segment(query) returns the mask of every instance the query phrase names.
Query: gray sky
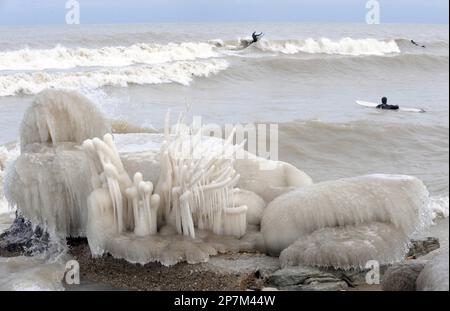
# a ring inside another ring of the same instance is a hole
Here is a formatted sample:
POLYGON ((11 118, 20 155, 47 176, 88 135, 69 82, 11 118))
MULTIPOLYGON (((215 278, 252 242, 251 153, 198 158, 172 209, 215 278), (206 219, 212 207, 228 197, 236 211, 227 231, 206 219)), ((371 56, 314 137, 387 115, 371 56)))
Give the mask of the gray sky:
MULTIPOLYGON (((364 22, 366 13, 365 5, 368 0, 146 0, 78 0, 81 7, 81 23, 85 24, 92 23, 98 24, 107 23, 141 23, 164 22, 200 22, 215 21, 219 22, 246 21, 263 21, 271 22, 282 21, 315 22, 364 22)), ((66 0, 0 0, 0 25, 37 25, 64 24, 66 11, 65 6, 66 0)), ((448 24, 448 18, 449 0, 379 0, 381 7, 381 23, 431 23, 448 24)))

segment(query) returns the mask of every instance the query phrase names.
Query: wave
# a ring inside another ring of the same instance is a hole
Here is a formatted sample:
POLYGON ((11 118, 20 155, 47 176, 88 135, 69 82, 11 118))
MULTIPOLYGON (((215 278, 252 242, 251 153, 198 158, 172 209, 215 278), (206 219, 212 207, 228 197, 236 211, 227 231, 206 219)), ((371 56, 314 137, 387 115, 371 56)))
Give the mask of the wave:
POLYGON ((43 72, 21 73, 0 76, 0 96, 12 96, 22 94, 30 95, 36 94, 45 89, 51 88, 77 90, 84 89, 96 89, 107 86, 111 86, 126 87, 130 85, 160 84, 169 83, 178 83, 184 85, 188 85, 197 77, 208 77, 228 68, 228 61, 217 59, 213 59, 208 61, 182 61, 154 66, 140 66, 132 67, 103 69, 93 72, 89 71, 67 72, 43 72))
POLYGON ((296 75, 309 75, 313 72, 318 75, 348 75, 379 74, 384 77, 386 71, 404 73, 405 71, 434 72, 448 68, 448 55, 418 54, 399 47, 411 43, 404 39, 379 40, 371 38, 361 39, 343 38, 338 40, 309 38, 304 40, 263 40, 245 49, 238 49, 246 39, 234 40, 212 40, 208 42, 194 42, 159 44, 140 43, 129 46, 115 46, 96 48, 68 48, 61 45, 51 49, 27 49, 0 52, 0 97, 22 94, 35 94, 46 88, 89 89, 96 89, 108 86, 126 87, 135 84, 141 85, 148 84, 176 83, 187 85, 197 77, 208 77, 230 67, 229 63, 233 64, 224 77, 237 81, 243 79, 251 79, 266 74, 291 72, 296 75))
POLYGON ((272 77, 276 75, 284 79, 294 77, 297 79, 310 79, 313 73, 315 79, 347 79, 353 77, 365 77, 372 79, 377 76, 384 79, 388 76, 398 75, 400 77, 404 77, 404 75, 418 75, 422 76, 427 75, 434 77, 438 74, 448 73, 449 56, 420 55, 410 54, 398 54, 391 56, 376 56, 354 57, 343 56, 323 57, 314 57, 302 58, 290 56, 282 57, 262 57, 235 61, 225 73, 213 79, 218 80, 227 79, 232 82, 238 83, 269 75, 272 77))
POLYGON ((104 47, 96 49, 80 48, 69 48, 59 45, 52 49, 24 49, 13 51, 8 51, 0 52, 0 71, 38 70, 51 69, 68 69, 80 67, 110 67, 129 66, 135 64, 161 64, 175 61, 204 59, 218 56, 212 45, 205 43, 201 43, 185 42, 187 43, 151 44, 141 43, 126 47, 124 46, 118 46, 104 47))
MULTIPOLYGON (((400 54, 413 52, 416 53, 425 53, 434 52, 438 50, 443 50, 447 52, 443 54, 448 56, 448 41, 433 41, 419 42, 427 47, 427 49, 419 49, 415 46, 411 44, 411 40, 403 38, 381 40, 373 38, 355 39, 347 37, 335 40, 324 38, 317 39, 311 38, 300 40, 262 40, 257 44, 252 46, 264 52, 274 52, 289 55, 302 53, 309 54, 343 55, 348 56, 382 56, 400 54)), ((239 41, 244 44, 249 39, 244 39, 239 41)), ((214 45, 220 45, 220 41, 215 41, 214 45)))
MULTIPOLYGON (((248 47, 248 39, 230 40, 226 41, 219 39, 206 42, 191 42, 162 44, 138 43, 128 46, 107 46, 99 48, 71 48, 60 45, 50 49, 34 49, 26 48, 18 50, 0 52, 0 71, 13 71, 59 69, 69 69, 81 67, 121 67, 139 64, 159 64, 185 60, 205 59, 231 55, 227 51, 238 51, 248 47)), ((245 51, 255 51, 286 54, 290 55, 302 53, 311 54, 341 55, 354 56, 381 56, 401 53, 400 45, 406 47, 412 45, 405 39, 380 40, 372 38, 360 39, 344 38, 337 40, 325 38, 316 39, 309 38, 302 40, 262 40, 245 51)))
POLYGON ((379 56, 398 53, 402 53, 395 40, 383 41, 371 38, 363 39, 344 38, 336 41, 326 38, 316 39, 310 38, 305 40, 281 40, 277 41, 267 40, 261 40, 257 46, 257 48, 265 52, 276 52, 284 54, 296 54, 300 53, 317 54, 341 55, 360 56, 379 56))

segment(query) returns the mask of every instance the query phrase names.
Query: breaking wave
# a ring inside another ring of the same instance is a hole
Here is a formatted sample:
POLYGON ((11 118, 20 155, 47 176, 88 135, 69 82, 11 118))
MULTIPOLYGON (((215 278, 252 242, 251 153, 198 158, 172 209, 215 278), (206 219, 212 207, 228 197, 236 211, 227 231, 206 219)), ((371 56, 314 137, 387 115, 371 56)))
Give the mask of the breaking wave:
POLYGON ((228 62, 224 60, 216 59, 205 61, 182 61, 154 66, 118 67, 120 68, 103 68, 97 71, 91 72, 80 71, 74 72, 42 72, 20 73, 0 76, 0 96, 11 96, 21 94, 36 94, 45 89, 50 88, 75 90, 78 89, 96 89, 107 86, 126 87, 130 85, 158 84, 169 83, 178 83, 184 85, 189 85, 195 78, 210 76, 228 68, 228 62))
POLYGON ((359 39, 345 38, 335 41, 327 38, 315 39, 310 38, 305 40, 283 40, 277 41, 265 40, 261 40, 258 45, 258 48, 266 52, 276 52, 286 54, 296 54, 300 53, 317 54, 345 55, 358 56, 379 56, 396 53, 401 53, 401 51, 395 40, 382 41, 375 39, 359 39))
POLYGON ((319 75, 377 73, 381 70, 381 75, 395 67, 398 72, 419 70, 428 72, 448 67, 448 42, 428 42, 431 49, 415 51, 407 39, 396 39, 382 40, 370 38, 362 39, 345 38, 334 40, 325 38, 317 39, 310 38, 301 40, 262 40, 258 43, 248 47, 248 39, 230 40, 212 40, 208 42, 191 42, 162 44, 138 43, 128 46, 109 46, 98 48, 71 48, 60 45, 49 49, 25 49, 10 51, 0 51, 0 97, 22 94, 31 95, 47 88, 82 89, 96 89, 108 86, 125 87, 132 85, 175 83, 187 85, 196 77, 208 77, 232 67, 226 73, 232 80, 247 79, 254 79, 266 74, 291 72, 297 75, 313 72, 319 75), (442 50, 446 43, 447 53, 428 53, 435 48, 442 50))
MULTIPOLYGON (((243 42, 248 42, 247 38, 236 41, 213 40, 208 43, 204 42, 192 42, 161 44, 138 43, 130 46, 109 46, 98 48, 70 48, 59 45, 51 49, 26 49, 0 52, 0 71, 44 70, 49 69, 69 69, 81 67, 120 67, 138 64, 159 64, 172 62, 211 58, 225 56, 222 52, 228 49, 235 50, 242 46, 243 42)), ((296 54, 300 53, 360 56, 379 56, 397 53, 401 53, 400 47, 395 40, 359 39, 345 38, 338 40, 333 40, 325 38, 317 39, 310 38, 303 40, 262 40, 254 47, 264 52, 287 54, 296 54)))
POLYGON ((186 43, 171 43, 166 45, 141 43, 126 47, 124 46, 118 46, 104 47, 96 49, 80 48, 69 48, 62 46, 57 46, 52 49, 41 49, 33 50, 28 48, 14 51, 6 51, 0 52, 0 71, 10 70, 12 71, 25 70, 68 69, 80 67, 115 67, 128 66, 136 64, 158 64, 176 61, 184 61, 189 60, 204 59, 219 56, 214 50, 212 45, 205 43, 196 43, 188 42, 186 43))

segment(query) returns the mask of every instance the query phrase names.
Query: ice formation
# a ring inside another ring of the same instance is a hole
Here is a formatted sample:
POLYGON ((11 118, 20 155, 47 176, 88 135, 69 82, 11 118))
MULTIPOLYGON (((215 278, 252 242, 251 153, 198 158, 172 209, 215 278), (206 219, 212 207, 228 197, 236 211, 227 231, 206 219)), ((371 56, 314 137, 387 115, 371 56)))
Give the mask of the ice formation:
POLYGON ((89 182, 90 178, 86 157, 72 144, 65 144, 54 147, 41 146, 38 152, 30 152, 22 153, 16 161, 9 168, 6 175, 5 194, 11 206, 16 206, 20 213, 34 224, 43 226, 49 233, 64 236, 85 236, 85 228, 87 217, 87 196, 92 190, 89 182))
POLYGON ((261 221, 265 208, 267 204, 260 196, 253 192, 246 190, 235 188, 232 192, 232 205, 235 206, 243 206, 243 205, 247 206, 247 214, 246 212, 247 223, 251 225, 260 225, 261 221))
POLYGON ((177 229, 178 233, 195 238, 195 228, 210 230, 219 235, 233 235, 240 238, 246 232, 246 215, 247 209, 245 205, 237 207, 232 205, 232 190, 239 181, 240 176, 233 167, 235 154, 243 145, 234 146, 232 142, 236 131, 233 131, 227 140, 214 143, 212 140, 202 139, 202 128, 193 133, 193 129, 184 127, 177 123, 173 140, 170 133, 168 116, 166 120, 165 141, 161 147, 161 174, 157 187, 157 192, 162 197, 165 219, 177 229))
POLYGON ((11 205, 18 207, 19 211, 34 224, 44 226, 50 233, 61 234, 65 236, 84 236, 87 213, 87 196, 92 190, 90 184, 85 182, 90 179, 88 164, 79 144, 85 139, 103 135, 109 131, 109 126, 101 114, 88 99, 74 92, 48 90, 38 95, 32 104, 27 110, 21 125, 21 154, 18 158, 7 170, 5 189, 5 195, 11 205))
POLYGON ((111 134, 106 134, 102 140, 97 138, 83 142, 83 149, 88 157, 93 191, 88 198, 88 215, 87 236, 91 250, 94 255, 100 255, 107 251, 107 242, 113 238, 129 231, 134 232, 135 237, 144 237, 157 234, 157 211, 159 207, 159 195, 153 193, 153 183, 144 181, 142 173, 136 172, 132 181, 125 169, 111 134))
POLYGON ((165 132, 165 140, 161 146, 160 157, 161 166, 159 179, 153 195, 153 183, 143 181, 143 176, 139 171, 134 175, 133 182, 129 177, 121 160, 112 136, 108 134, 102 139, 96 138, 83 142, 83 149, 89 159, 93 190, 88 199, 88 216, 87 235, 92 254, 97 257, 108 251, 116 257, 139 263, 155 261, 168 265, 184 260, 191 262, 203 262, 211 255, 226 250, 239 250, 247 244, 256 245, 256 239, 250 235, 239 243, 239 239, 247 233, 246 205, 233 205, 240 200, 233 200, 233 195, 238 189, 233 189, 240 177, 233 168, 235 152, 242 147, 231 145, 234 131, 226 141, 202 139, 200 129, 194 135, 191 128, 184 128, 177 122, 175 133, 170 134, 167 124, 165 132), (158 216, 158 209, 161 203, 164 219, 158 216), (196 239, 198 234, 208 240, 196 239), (172 249, 174 242, 180 249, 172 249), (158 225, 163 229, 158 233, 158 225), (219 236, 229 236, 228 240, 219 236), (181 238, 176 235, 186 236, 181 238))
POLYGON ((422 182, 412 176, 372 175, 313 184, 309 176, 288 163, 263 159, 242 150, 243 145, 233 145, 234 130, 226 140, 202 136, 202 130, 183 125, 180 117, 171 134, 167 117, 164 134, 141 134, 111 135, 108 123, 89 100, 75 93, 52 90, 39 95, 26 113, 21 128, 21 155, 7 169, 5 194, 10 204, 17 207, 19 212, 34 224, 44 227, 48 232, 62 237, 73 236, 87 236, 92 255, 99 256, 105 253, 137 263, 160 262, 167 266, 182 261, 193 263, 203 262, 216 253, 263 250, 279 256, 283 265, 302 264, 348 268, 364 266, 368 260, 377 260, 386 264, 403 258, 410 237, 429 222, 431 213, 427 208, 428 193, 422 182), (132 145, 121 149, 120 142, 131 137, 146 141, 145 149, 136 151, 132 145), (237 152, 245 154, 244 158, 236 157, 237 152))
POLYGON ((80 144, 86 139, 94 137, 101 137, 105 134, 110 132, 110 127, 101 114, 91 102, 85 97, 75 92, 52 90, 46 90, 37 95, 31 106, 26 111, 21 125, 20 136, 22 151, 25 151, 25 146, 35 143, 41 144, 45 143, 52 145, 69 142, 80 144))
POLYGON ((86 140, 83 144, 83 148, 89 159, 92 186, 94 190, 90 195, 88 199, 88 205, 89 213, 95 214, 94 209, 98 209, 104 213, 112 213, 114 221, 114 227, 116 232, 120 234, 132 228, 137 236, 145 236, 157 233, 157 210, 159 206, 159 196, 153 194, 153 186, 152 182, 144 182, 143 176, 140 172, 136 172, 132 182, 124 167, 114 142, 112 135, 106 134, 103 139, 95 138, 92 140, 86 140))
POLYGON ((287 163, 279 161, 275 161, 261 158, 246 152, 243 157, 236 160, 235 168, 240 173, 241 177, 238 184, 238 187, 255 193, 264 199, 267 204, 277 197, 285 193, 295 189, 308 186, 313 184, 312 179, 305 173, 293 166, 287 163))
POLYGON ((377 260, 381 263, 389 263, 401 260, 406 253, 408 244, 412 235, 431 222, 431 212, 427 207, 428 191, 421 181, 413 177, 385 175, 370 175, 320 183, 290 192, 277 198, 267 206, 262 222, 262 231, 267 251, 273 254, 280 254, 280 259, 283 265, 295 265, 300 264, 346 268, 355 267, 364 267, 369 260, 377 260))
POLYGON ((416 282, 418 291, 449 291, 449 250, 447 246, 446 248, 441 250, 439 254, 428 262, 425 267, 420 274, 416 282))

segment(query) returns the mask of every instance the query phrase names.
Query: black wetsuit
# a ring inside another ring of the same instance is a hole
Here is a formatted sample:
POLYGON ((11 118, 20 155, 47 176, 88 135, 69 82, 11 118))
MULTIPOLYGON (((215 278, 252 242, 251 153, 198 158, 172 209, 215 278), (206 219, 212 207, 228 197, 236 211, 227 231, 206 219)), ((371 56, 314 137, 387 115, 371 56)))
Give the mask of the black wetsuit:
POLYGON ((252 35, 252 37, 253 41, 250 43, 256 43, 258 41, 258 37, 262 35, 262 33, 258 34, 257 35, 255 31, 252 35))
POLYGON ((424 45, 420 45, 413 40, 411 40, 411 43, 416 46, 424 48, 427 46, 424 45))
POLYGON ((381 104, 376 107, 377 109, 392 110, 398 110, 400 106, 396 105, 381 104))

